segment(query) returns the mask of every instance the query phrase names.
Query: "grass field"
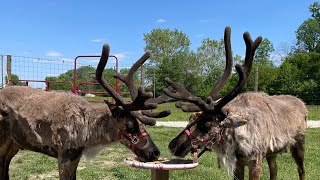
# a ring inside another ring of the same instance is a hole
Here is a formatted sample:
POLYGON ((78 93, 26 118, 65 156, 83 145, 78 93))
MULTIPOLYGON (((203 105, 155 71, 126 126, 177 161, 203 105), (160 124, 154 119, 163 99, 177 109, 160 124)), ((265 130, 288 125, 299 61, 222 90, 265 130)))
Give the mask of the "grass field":
MULTIPOLYGON (((170 103, 160 104, 159 106, 156 110, 156 111, 160 111, 166 109, 170 109, 171 111, 171 115, 167 117, 159 119, 161 120, 159 121, 186 121, 188 120, 191 113, 182 112, 182 110, 175 107, 175 103, 173 102, 168 102, 170 103)), ((308 119, 311 120, 320 120, 320 105, 307 105, 308 111, 308 119)), ((97 100, 93 98, 92 98, 89 100, 97 100)), ((102 101, 102 99, 98 99, 101 101, 102 101)), ((95 102, 94 104, 96 104, 95 102)))
POLYGON ((311 120, 320 120, 320 105, 307 105, 308 111, 308 119, 311 120))
MULTIPOLYGON (((191 113, 182 112, 182 110, 175 107, 175 103, 174 102, 170 102, 170 103, 161 104, 158 108, 157 110, 169 109, 172 111, 171 115, 165 118, 162 118, 161 121, 187 121, 191 113)), ((320 106, 318 105, 309 105, 307 106, 308 110, 308 119, 311 120, 320 120, 320 106)))
MULTIPOLYGON (((145 180, 150 179, 150 171, 148 170, 137 169, 126 166, 123 162, 123 158, 134 156, 131 152, 119 143, 106 148, 95 160, 89 162, 82 159, 79 165, 77 173, 78 179, 87 180, 95 179, 96 180, 116 180, 120 179, 129 180, 145 180)), ((21 151, 13 159, 10 169, 10 175, 11 179, 29 179, 33 180, 48 179, 58 179, 57 160, 41 154, 28 151, 21 151)), ((199 160, 199 166, 195 169, 183 171, 170 171, 170 179, 175 180, 207 180, 211 179, 222 180, 234 179, 229 176, 224 168, 219 169, 217 165, 217 161, 215 153, 211 152, 206 152, 199 160)), ((320 128, 315 129, 308 129, 306 135, 306 152, 305 157, 306 175, 306 179, 314 180, 319 179, 320 173, 320 158, 319 154, 320 150, 320 143, 319 139, 320 135, 320 128)), ((155 127, 148 127, 148 131, 151 136, 162 152, 162 157, 171 157, 167 146, 171 139, 177 135, 181 130, 181 128, 155 127)), ((283 153, 277 158, 278 168, 278 180, 285 180, 298 179, 298 175, 295 164, 289 153, 283 153)), ((262 179, 269 179, 268 169, 265 162, 264 165, 262 179)))

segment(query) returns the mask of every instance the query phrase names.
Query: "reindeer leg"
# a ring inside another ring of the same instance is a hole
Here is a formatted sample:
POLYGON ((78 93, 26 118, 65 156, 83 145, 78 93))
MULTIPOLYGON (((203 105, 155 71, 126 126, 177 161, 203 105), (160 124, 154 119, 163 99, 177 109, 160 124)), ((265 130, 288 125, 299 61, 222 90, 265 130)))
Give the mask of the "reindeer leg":
POLYGON ((75 180, 76 178, 76 173, 77 167, 81 157, 82 153, 82 148, 78 149, 70 149, 65 151, 58 156, 58 162, 59 174, 60 180, 75 180))
POLYGON ((249 160, 248 164, 249 170, 249 180, 260 180, 260 177, 262 169, 262 157, 260 157, 256 160, 249 160))
POLYGON ((304 160, 304 147, 305 139, 304 135, 300 135, 300 136, 296 138, 296 144, 293 146, 292 146, 290 150, 291 150, 292 157, 293 157, 298 167, 299 177, 300 180, 304 180, 305 178, 304 160))
POLYGON ((272 154, 274 155, 270 155, 266 156, 266 159, 268 163, 270 175, 270 180, 276 180, 277 174, 277 167, 276 160, 277 154, 272 154))
POLYGON ((244 180, 244 172, 245 162, 242 160, 238 159, 237 163, 236 164, 236 168, 234 176, 234 180, 244 180))
POLYGON ((19 146, 15 143, 13 141, 10 149, 7 155, 5 162, 5 169, 6 175, 5 173, 5 178, 9 179, 9 169, 10 163, 13 157, 17 154, 20 149, 20 146, 19 146))
POLYGON ((21 148, 10 139, 7 139, 5 143, 1 142, 0 149, 0 179, 8 180, 9 178, 9 167, 11 160, 17 153, 20 149, 21 148))

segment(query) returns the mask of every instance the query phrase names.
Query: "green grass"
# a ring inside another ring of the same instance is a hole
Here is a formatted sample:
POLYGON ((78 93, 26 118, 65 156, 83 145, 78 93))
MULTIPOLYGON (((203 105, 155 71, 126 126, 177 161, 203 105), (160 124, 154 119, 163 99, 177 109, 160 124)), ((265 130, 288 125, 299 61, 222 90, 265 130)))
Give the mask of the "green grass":
POLYGON ((308 111, 308 119, 311 120, 320 120, 320 105, 307 105, 308 111))
MULTIPOLYGON (((155 111, 159 111, 167 109, 170 109, 171 111, 171 115, 167 117, 159 119, 161 121, 186 121, 188 120, 191 113, 188 113, 184 112, 180 109, 175 107, 175 102, 168 102, 170 103, 160 104, 158 107, 155 111)), ((308 113, 308 119, 311 120, 320 120, 320 105, 307 105, 308 113)), ((96 101, 103 102, 104 99, 111 100, 111 98, 109 97, 101 97, 97 96, 92 98, 86 97, 85 98, 90 101, 96 101)), ((125 98, 128 99, 129 101, 129 98, 125 98)))
MULTIPOLYGON (((82 159, 79 165, 77 173, 77 178, 82 180, 93 179, 106 179, 111 180, 126 179, 135 180, 150 179, 150 170, 138 169, 126 166, 123 162, 123 158, 134 156, 129 150, 119 143, 106 148, 95 160, 89 162, 82 159)), ((28 151, 21 151, 13 159, 10 169, 10 179, 32 179, 36 180, 43 179, 58 179, 58 175, 57 160, 41 154, 28 151)), ((218 169, 216 156, 214 152, 206 152, 199 160, 199 165, 196 169, 181 171, 170 171, 170 179, 175 180, 207 180, 211 179, 222 180, 234 179, 229 176, 224 168, 218 169)), ((319 139, 320 135, 320 128, 315 129, 308 129, 306 135, 305 161, 306 171, 306 179, 319 179, 320 161, 319 153, 320 151, 320 143, 319 139)), ((167 146, 171 139, 177 135, 181 130, 181 128, 153 127, 148 127, 148 131, 154 141, 158 146, 162 153, 161 157, 171 157, 167 146)), ((289 153, 283 153, 277 157, 278 169, 278 179, 285 180, 298 179, 298 175, 295 164, 289 153)), ((265 162, 261 179, 269 179, 268 169, 265 162)), ((186 157, 190 159, 192 157, 186 157)))
MULTIPOLYGON (((170 109, 172 113, 171 114, 171 115, 165 118, 162 118, 158 120, 160 121, 186 121, 188 120, 191 113, 187 113, 182 111, 182 110, 175 107, 175 103, 173 102, 168 103, 162 104, 155 110, 158 111, 166 109, 170 109)), ((311 120, 320 120, 320 105, 307 105, 308 113, 308 119, 311 120)))

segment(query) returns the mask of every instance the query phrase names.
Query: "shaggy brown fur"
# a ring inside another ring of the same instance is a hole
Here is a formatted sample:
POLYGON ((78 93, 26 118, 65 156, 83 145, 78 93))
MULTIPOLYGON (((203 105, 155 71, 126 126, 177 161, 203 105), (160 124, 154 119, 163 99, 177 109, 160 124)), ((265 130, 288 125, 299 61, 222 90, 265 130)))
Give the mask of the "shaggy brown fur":
MULTIPOLYGON (((118 141, 118 131, 126 128, 126 124, 128 120, 134 123, 139 121, 129 115, 112 113, 106 104, 98 106, 93 106, 81 97, 70 93, 56 92, 46 92, 28 87, 8 87, 0 92, 0 109, 1 113, 0 122, 0 179, 9 179, 8 171, 11 158, 21 149, 25 149, 43 153, 59 159, 59 173, 61 179, 71 179, 75 178, 75 173, 78 163, 83 152, 89 153, 102 145, 106 145, 118 141)), ((147 161, 154 156, 158 157, 160 153, 158 149, 149 137, 145 137, 146 140, 142 141, 140 147, 149 146, 147 150, 150 155, 143 156, 138 147, 135 153, 139 155, 147 161)), ((145 132, 144 125, 140 124, 134 133, 145 132)), ((123 138, 120 142, 129 147, 131 142, 123 138)))
MULTIPOLYGON (((242 94, 225 106, 224 109, 227 113, 227 119, 234 122, 242 121, 246 121, 246 125, 241 126, 237 128, 228 128, 226 131, 220 144, 212 147, 218 152, 219 156, 224 164, 232 173, 234 169, 237 177, 241 178, 242 168, 241 164, 244 165, 251 163, 257 171, 261 170, 262 157, 272 158, 276 156, 276 153, 284 151, 291 148, 292 154, 297 163, 300 176, 304 176, 304 172, 303 159, 304 143, 305 131, 307 127, 307 109, 303 102, 299 99, 290 95, 270 96, 264 93, 251 93, 242 94), (295 152, 300 151, 299 155, 295 152), (236 166, 237 164, 241 166, 236 166)), ((270 179, 275 179, 276 175, 273 171, 271 166, 270 179)), ((274 161, 267 160, 271 163, 275 163, 275 158, 274 161)))
POLYGON ((226 60, 226 66, 223 73, 205 99, 195 96, 188 91, 184 86, 166 77, 166 81, 174 90, 167 88, 163 90, 167 95, 178 100, 189 102, 189 104, 180 102, 175 105, 186 112, 194 112, 189 119, 189 123, 183 132, 182 132, 169 143, 169 148, 174 155, 182 157, 186 156, 190 151, 194 153, 195 159, 199 157, 207 149, 213 149, 217 152, 221 162, 226 166, 230 173, 235 175, 235 180, 244 179, 244 166, 248 165, 249 169, 249 179, 260 179, 262 164, 262 159, 266 157, 270 171, 270 179, 276 179, 277 174, 276 159, 276 154, 290 148, 293 156, 298 166, 298 170, 300 179, 304 179, 304 143, 307 114, 307 110, 303 102, 299 99, 290 95, 270 96, 264 93, 240 93, 246 83, 251 71, 255 52, 257 48, 262 41, 262 37, 258 37, 253 42, 249 33, 245 32, 243 36, 246 46, 246 53, 243 65, 237 64, 235 67, 239 77, 237 85, 226 95, 219 99, 219 93, 231 75, 233 62, 230 38, 231 34, 231 28, 226 26, 224 36, 226 60), (197 155, 198 149, 204 147, 204 151, 197 155))
MULTIPOLYGON (((259 93, 249 92, 241 94, 229 103, 223 109, 228 117, 224 119, 234 126, 222 128, 219 121, 213 121, 210 125, 211 127, 206 134, 199 129, 199 122, 196 127, 195 122, 205 121, 203 112, 195 113, 190 117, 188 126, 192 134, 199 139, 205 140, 214 138, 224 129, 221 140, 212 145, 210 148, 216 151, 222 163, 228 169, 230 173, 235 175, 235 179, 243 179, 244 166, 248 165, 253 173, 249 179, 259 179, 262 166, 262 159, 266 156, 270 167, 270 179, 276 179, 277 172, 275 159, 277 153, 290 149, 295 160, 297 162, 300 179, 304 179, 304 171, 303 160, 305 131, 307 127, 307 109, 303 102, 299 99, 290 95, 270 96, 264 93, 259 93)), ((186 141, 190 141, 183 131, 181 134, 171 141, 169 147, 175 155, 184 156, 193 149, 191 146, 186 145, 186 141), (177 154, 181 148, 185 149, 179 153, 181 154, 177 154)))

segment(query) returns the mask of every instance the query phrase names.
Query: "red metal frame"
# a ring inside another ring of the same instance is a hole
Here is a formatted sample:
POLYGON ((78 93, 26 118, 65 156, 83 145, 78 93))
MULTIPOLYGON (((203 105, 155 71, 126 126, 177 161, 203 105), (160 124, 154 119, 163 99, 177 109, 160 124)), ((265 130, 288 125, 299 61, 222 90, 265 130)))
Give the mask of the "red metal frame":
MULTIPOLYGON (((78 84, 77 90, 78 94, 89 94, 87 93, 94 94, 109 94, 109 93, 105 91, 106 92, 90 92, 92 91, 87 92, 83 91, 79 91, 82 84, 83 85, 100 85, 100 83, 96 82, 82 82, 78 84)), ((112 86, 113 89, 115 87, 111 84, 108 85, 112 86)))
MULTIPOLYGON (((77 78, 76 74, 77 70, 77 59, 80 58, 98 58, 102 56, 99 55, 80 55, 82 56, 77 56, 74 60, 74 76, 73 89, 73 93, 77 94, 78 92, 76 91, 80 89, 77 89, 77 83, 76 85, 77 78)), ((109 57, 112 57, 116 59, 116 73, 118 73, 118 59, 117 57, 113 55, 109 55, 109 57)), ((116 92, 120 93, 120 91, 118 79, 116 79, 116 92)))

